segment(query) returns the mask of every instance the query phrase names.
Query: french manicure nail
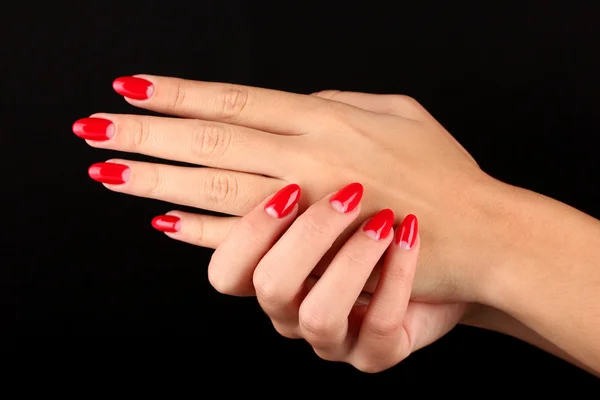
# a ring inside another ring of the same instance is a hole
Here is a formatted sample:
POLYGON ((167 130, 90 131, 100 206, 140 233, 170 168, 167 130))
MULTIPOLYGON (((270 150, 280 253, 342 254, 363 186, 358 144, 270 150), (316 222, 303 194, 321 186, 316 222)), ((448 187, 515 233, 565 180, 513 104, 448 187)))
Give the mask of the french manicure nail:
POLYGON ((98 141, 105 141, 111 139, 114 135, 115 131, 115 127, 111 120, 99 118, 84 118, 74 122, 72 129, 74 134, 83 139, 98 141))
POLYGON ((88 173, 91 178, 99 182, 110 184, 123 184, 127 182, 131 175, 131 171, 129 167, 125 165, 114 163, 96 163, 89 167, 88 173))
POLYGON ((395 217, 393 211, 390 209, 385 209, 380 211, 374 216, 370 219, 368 223, 364 226, 363 231, 371 238, 375 240, 382 240, 386 239, 389 233, 393 226, 395 217))
POLYGON ((272 198, 265 206, 265 210, 267 214, 275 218, 282 218, 288 215, 293 209, 298 202, 301 194, 301 188, 296 184, 291 184, 286 186, 276 193, 272 198))
POLYGON ((414 245, 416 241, 418 234, 418 220, 416 216, 412 214, 408 214, 404 219, 402 223, 398 229, 395 241, 396 245, 402 249, 411 249, 414 245))
POLYGON ((163 215, 155 217, 152 221, 152 226, 156 229, 163 232, 168 232, 172 233, 180 231, 181 226, 181 221, 179 217, 171 215, 163 215))
POLYGON ((349 213, 353 211, 359 204, 363 194, 364 190, 363 186, 359 183, 351 183, 343 188, 339 191, 330 199, 330 203, 334 209, 343 214, 349 213))
POLYGON ((154 92, 154 87, 152 83, 145 79, 134 77, 119 77, 113 81, 113 89, 122 96, 137 100, 145 100, 150 98, 154 92))

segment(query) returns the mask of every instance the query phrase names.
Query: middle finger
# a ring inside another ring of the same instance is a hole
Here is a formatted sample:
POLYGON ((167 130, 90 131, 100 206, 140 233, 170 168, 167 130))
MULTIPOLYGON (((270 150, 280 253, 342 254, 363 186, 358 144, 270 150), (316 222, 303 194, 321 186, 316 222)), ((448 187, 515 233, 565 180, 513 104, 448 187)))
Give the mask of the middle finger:
POLYGON ((106 114, 95 114, 91 117, 78 120, 73 126, 73 132, 93 147, 137 153, 164 159, 245 172, 274 176, 281 176, 288 157, 286 137, 244 127, 209 121, 132 115, 106 114))

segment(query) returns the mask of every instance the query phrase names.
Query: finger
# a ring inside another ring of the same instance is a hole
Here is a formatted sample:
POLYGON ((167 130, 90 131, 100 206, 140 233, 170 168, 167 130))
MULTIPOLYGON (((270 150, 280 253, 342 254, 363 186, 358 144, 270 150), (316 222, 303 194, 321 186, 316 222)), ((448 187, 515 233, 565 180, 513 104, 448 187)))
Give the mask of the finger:
POLYGON ((137 196, 156 199, 176 204, 194 207, 239 216, 244 215, 253 208, 269 194, 280 188, 285 183, 280 180, 257 175, 231 171, 207 168, 192 168, 115 159, 107 162, 92 165, 89 169, 89 176, 104 184, 108 189, 137 196))
POLYGON ((152 226, 156 229, 165 233, 170 238, 202 247, 216 249, 223 241, 232 228, 240 219, 239 217, 220 217, 190 213, 181 211, 170 211, 167 214, 155 217, 152 221, 152 226))
POLYGON ((243 127, 199 120, 99 113, 77 121, 73 126, 74 133, 83 138, 92 138, 86 142, 93 147, 137 153, 170 160, 253 173, 269 175, 280 173, 289 155, 289 148, 283 137, 243 127), (104 140, 97 140, 102 135, 104 140))
POLYGON ((297 204, 300 198, 301 190, 297 184, 289 184, 262 202, 239 221, 215 251, 208 267, 208 276, 213 287, 222 293, 231 295, 244 296, 254 295, 252 276, 257 265, 285 230, 292 222, 298 211, 297 204))
MULTIPOLYGON (((299 328, 297 323, 291 324, 287 322, 282 322, 276 319, 271 321, 276 331, 281 335, 287 338, 292 339, 299 339, 303 338, 302 334, 299 328)), ((305 286, 305 291, 308 293, 315 285, 319 278, 311 275, 307 279, 304 284, 305 286)))
POLYGON ((124 96, 129 103, 138 107, 162 113, 184 117, 225 122, 280 134, 298 135, 308 132, 310 123, 323 114, 324 101, 313 96, 225 83, 203 82, 148 75, 137 75, 133 77, 125 77, 116 79, 113 86, 118 93, 124 96))
POLYGON ((393 239, 392 228, 394 221, 394 214, 392 210, 386 209, 378 213, 352 235, 339 251, 329 266, 302 303, 299 313, 300 327, 304 338, 310 343, 320 356, 329 359, 343 360, 345 355, 349 349, 348 324, 348 318, 354 305, 361 294, 362 289, 371 272, 393 239))
POLYGON ((298 318, 298 308, 305 293, 305 281, 315 266, 331 246, 335 240, 357 217, 360 211, 360 202, 363 192, 363 187, 358 183, 353 183, 345 187, 335 194, 327 196, 310 207, 290 226, 280 239, 262 259, 254 271, 253 282, 257 297, 264 311, 273 319, 283 323, 297 324, 298 318))
POLYGON ((417 263, 419 249, 418 234, 418 221, 414 215, 408 215, 397 230, 396 236, 386 255, 378 284, 370 302, 359 332, 358 340, 351 356, 352 364, 362 371, 377 372, 391 367, 409 355, 412 345, 403 324, 406 311, 410 296, 417 263))
POLYGON ((393 95, 389 94, 385 95, 343 91, 331 90, 326 90, 312 94, 314 96, 354 106, 355 107, 377 113, 393 115, 409 119, 418 120, 422 120, 427 113, 423 107, 415 100, 409 96, 401 95, 393 95))

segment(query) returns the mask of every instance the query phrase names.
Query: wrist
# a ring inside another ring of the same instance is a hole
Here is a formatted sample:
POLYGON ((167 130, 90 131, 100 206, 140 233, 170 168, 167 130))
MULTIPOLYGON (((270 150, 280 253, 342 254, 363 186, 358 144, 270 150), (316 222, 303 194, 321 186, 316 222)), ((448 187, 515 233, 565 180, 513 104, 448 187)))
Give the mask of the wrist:
POLYGON ((448 262, 458 266, 456 273, 457 290, 465 294, 461 300, 479 303, 499 309, 496 299, 501 295, 503 284, 508 282, 510 272, 527 258, 531 244, 531 228, 534 212, 539 212, 541 196, 521 188, 509 185, 492 178, 487 177, 479 181, 469 192, 469 204, 464 221, 458 228, 464 244, 454 254, 456 258, 448 262))

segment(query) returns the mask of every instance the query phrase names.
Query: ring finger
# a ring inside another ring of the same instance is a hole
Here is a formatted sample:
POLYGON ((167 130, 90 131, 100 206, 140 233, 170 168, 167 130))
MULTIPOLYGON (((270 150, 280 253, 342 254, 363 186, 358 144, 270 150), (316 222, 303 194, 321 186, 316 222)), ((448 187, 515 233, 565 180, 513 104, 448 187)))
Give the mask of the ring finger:
POLYGON ((320 357, 331 360, 343 360, 352 343, 346 339, 351 337, 348 333, 348 318, 371 272, 391 242, 394 219, 394 212, 389 209, 384 209, 376 214, 348 239, 337 254, 322 276, 303 301, 299 311, 300 328, 303 336, 313 347, 320 357))

